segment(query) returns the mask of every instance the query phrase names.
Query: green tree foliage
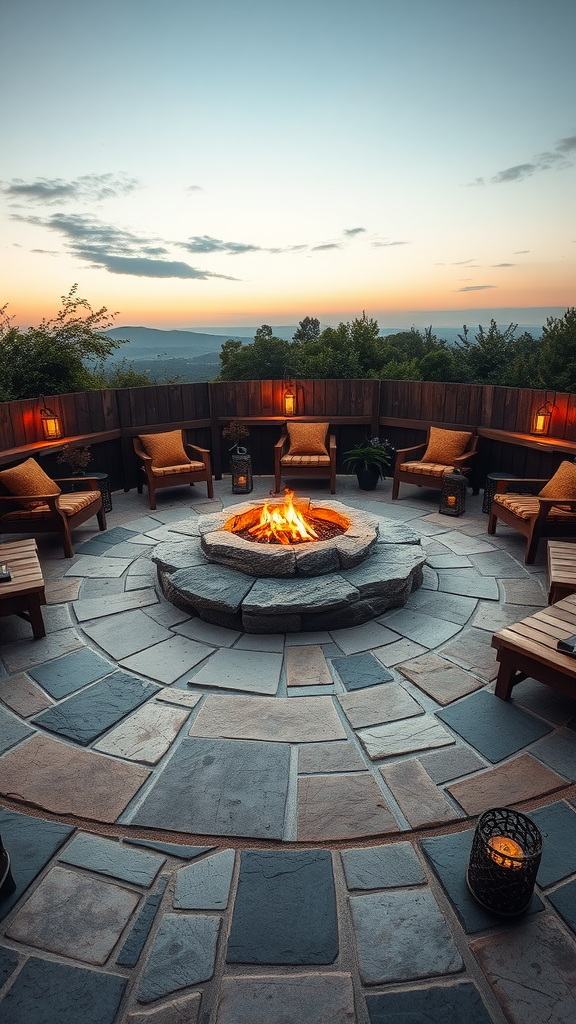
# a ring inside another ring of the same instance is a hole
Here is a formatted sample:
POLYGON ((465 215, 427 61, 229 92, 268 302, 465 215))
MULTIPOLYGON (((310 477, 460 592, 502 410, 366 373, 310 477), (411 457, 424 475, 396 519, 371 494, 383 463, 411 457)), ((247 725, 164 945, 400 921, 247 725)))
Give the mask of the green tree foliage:
POLYGON ((293 364, 293 350, 297 347, 288 341, 275 337, 269 325, 262 325, 256 332, 253 343, 244 346, 241 341, 230 339, 222 345, 220 354, 221 366, 219 380, 237 380, 278 379, 294 375, 293 364))
POLYGON ((576 308, 570 306, 562 318, 548 318, 540 340, 537 370, 537 386, 560 391, 576 392, 576 308))
POLYGON ((321 328, 320 321, 316 318, 306 316, 299 324, 293 335, 293 342, 298 343, 309 343, 317 341, 320 335, 321 328))
POLYGON ((14 325, 5 305, 0 312, 0 400, 4 401, 100 388, 105 377, 104 360, 123 343, 102 334, 106 329, 112 326, 115 314, 110 314, 105 307, 94 311, 88 301, 77 296, 77 285, 73 285, 67 296, 62 296, 62 309, 50 320, 43 319, 40 325, 23 330, 14 325))
POLYGON ((454 380, 470 383, 522 387, 537 387, 537 379, 540 344, 528 332, 516 337, 517 325, 512 323, 502 330, 492 318, 486 331, 481 325, 472 339, 465 325, 454 350, 454 380))

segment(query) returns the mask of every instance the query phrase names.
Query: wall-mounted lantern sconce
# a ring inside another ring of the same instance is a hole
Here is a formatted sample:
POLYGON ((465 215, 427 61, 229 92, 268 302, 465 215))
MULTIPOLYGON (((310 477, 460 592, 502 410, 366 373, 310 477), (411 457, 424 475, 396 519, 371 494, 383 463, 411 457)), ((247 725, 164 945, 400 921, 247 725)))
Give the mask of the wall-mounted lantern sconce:
POLYGON ((551 401, 546 401, 533 415, 531 431, 532 434, 546 435, 549 433, 554 405, 551 401))
POLYGON ((40 410, 40 415, 44 437, 47 440, 56 440, 63 437, 59 418, 50 408, 45 405, 44 399, 42 396, 42 406, 40 410))
POLYGON ((286 416, 294 416, 296 409, 296 397, 294 391, 294 387, 292 383, 287 383, 284 395, 284 411, 286 416))

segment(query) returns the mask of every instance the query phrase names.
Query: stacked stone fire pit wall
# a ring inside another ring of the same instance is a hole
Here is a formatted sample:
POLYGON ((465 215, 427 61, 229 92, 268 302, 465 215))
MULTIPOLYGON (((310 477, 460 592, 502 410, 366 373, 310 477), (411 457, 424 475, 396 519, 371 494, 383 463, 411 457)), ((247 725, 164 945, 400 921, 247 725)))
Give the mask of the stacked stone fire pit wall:
MULTIPOLYGON (((273 577, 260 575, 253 562, 251 573, 214 562, 217 552, 212 549, 208 556, 203 548, 203 538, 214 533, 219 519, 228 520, 231 513, 199 517, 197 521, 198 536, 194 536, 196 524, 191 519, 174 525, 175 540, 159 544, 153 556, 163 594, 176 606, 209 622, 254 633, 299 632, 348 627, 367 621, 393 607, 403 605, 412 591, 421 585, 425 553, 417 534, 404 524, 367 514, 335 502, 328 503, 354 520, 354 530, 374 535, 360 564, 345 560, 357 557, 344 542, 347 535, 315 545, 301 545, 309 552, 323 544, 332 546, 338 560, 336 571, 326 568, 313 574, 273 577)), ((240 541, 251 549, 281 547, 240 541)), ((302 559, 306 568, 311 567, 314 554, 302 559)))

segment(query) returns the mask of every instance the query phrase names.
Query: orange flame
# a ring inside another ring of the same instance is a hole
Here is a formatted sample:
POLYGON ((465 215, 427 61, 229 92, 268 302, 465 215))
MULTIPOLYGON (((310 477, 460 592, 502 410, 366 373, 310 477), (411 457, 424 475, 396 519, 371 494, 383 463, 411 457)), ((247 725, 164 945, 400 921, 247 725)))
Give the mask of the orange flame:
POLYGON ((301 512, 296 509, 293 503, 294 492, 286 489, 283 505, 269 505, 265 503, 262 509, 259 522, 249 530, 257 541, 268 541, 273 538, 280 543, 285 545, 296 542, 311 541, 318 539, 318 535, 312 526, 301 512))

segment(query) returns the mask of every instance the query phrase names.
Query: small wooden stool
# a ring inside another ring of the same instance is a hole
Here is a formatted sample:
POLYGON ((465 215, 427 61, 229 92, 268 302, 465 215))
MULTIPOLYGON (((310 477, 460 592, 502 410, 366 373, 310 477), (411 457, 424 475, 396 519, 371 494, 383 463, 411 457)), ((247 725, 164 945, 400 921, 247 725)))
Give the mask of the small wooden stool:
POLYGON ((547 560, 549 583, 548 602, 549 606, 576 592, 576 543, 553 540, 549 540, 547 547, 547 560))
POLYGON ((0 562, 8 564, 12 578, 7 582, 0 582, 0 616, 15 614, 31 622, 34 638, 38 639, 47 636, 42 616, 41 605, 46 603, 45 596, 45 585, 37 553, 37 546, 34 538, 0 545, 0 562))

